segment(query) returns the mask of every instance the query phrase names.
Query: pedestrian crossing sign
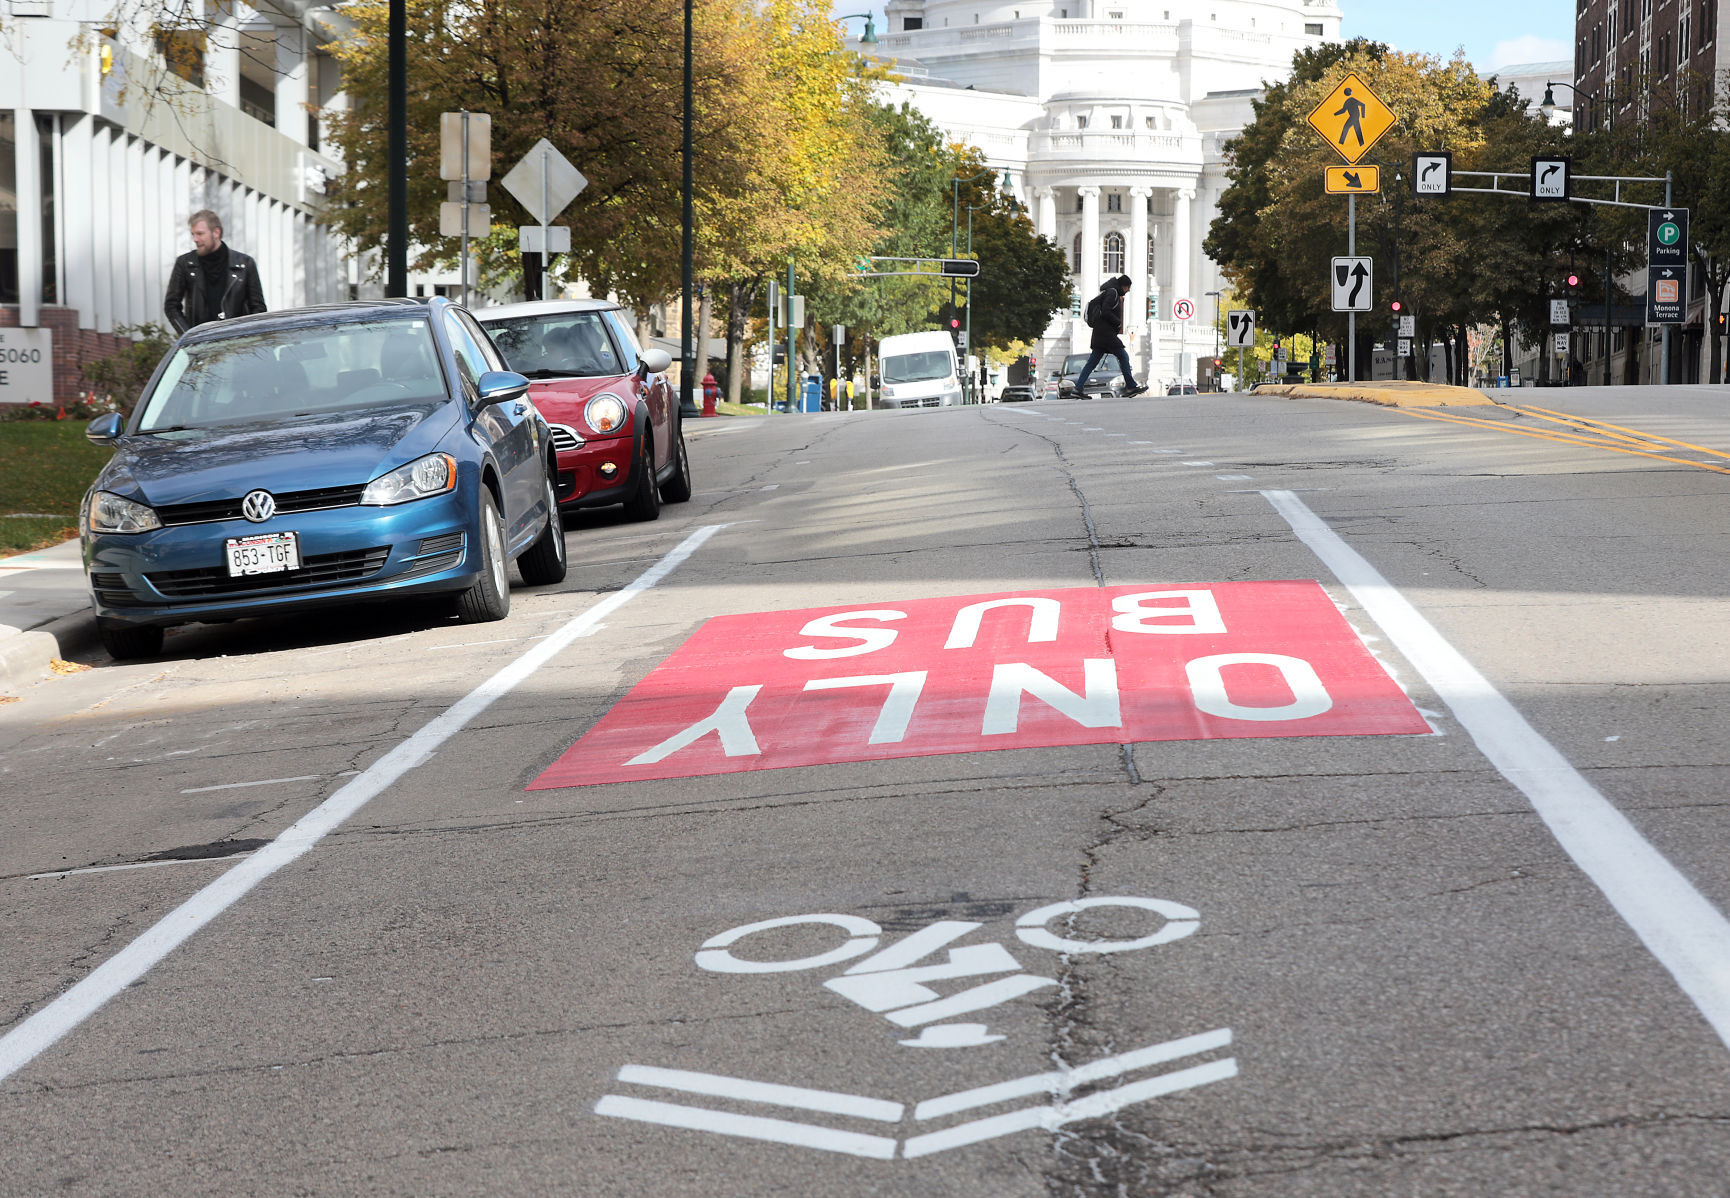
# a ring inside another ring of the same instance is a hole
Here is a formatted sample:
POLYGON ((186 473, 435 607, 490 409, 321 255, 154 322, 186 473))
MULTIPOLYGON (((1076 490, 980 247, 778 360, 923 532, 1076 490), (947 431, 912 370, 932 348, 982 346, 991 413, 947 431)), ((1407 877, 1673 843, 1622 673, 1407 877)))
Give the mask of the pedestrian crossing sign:
POLYGON ((1308 122, 1347 162, 1356 165, 1397 121, 1396 116, 1356 72, 1350 72, 1308 115, 1308 122))

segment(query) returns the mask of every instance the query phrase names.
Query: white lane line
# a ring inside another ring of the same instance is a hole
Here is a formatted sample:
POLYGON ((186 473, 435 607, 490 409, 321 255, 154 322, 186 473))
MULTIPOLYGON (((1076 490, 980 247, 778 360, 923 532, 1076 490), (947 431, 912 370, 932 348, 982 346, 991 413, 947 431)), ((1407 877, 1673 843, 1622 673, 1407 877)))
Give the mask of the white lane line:
POLYGON ((36 880, 59 879, 71 876, 182 865, 203 864, 240 859, 252 855, 253 850, 218 857, 177 859, 123 864, 104 867, 87 867, 28 875, 25 880, 36 880))
POLYGON ((1211 467, 1215 465, 1213 461, 1187 460, 1181 463, 1181 465, 1192 467, 1211 467))
POLYGON ((1251 479, 1251 476, 1246 474, 1216 474, 1216 479, 1220 481, 1246 481, 1251 479))
POLYGON ((748 1116, 713 1110, 607 1094, 595 1106, 596 1114, 726 1135, 820 1149, 882 1160, 893 1159, 897 1143, 894 1138, 839 1131, 811 1124, 757 1116, 748 1116))
POLYGON ((1162 1043, 1116 1056, 1099 1059, 1074 1068, 1031 1075, 920 1102, 915 1108, 914 1119, 923 1121, 1032 1094, 1045 1093, 1060 1097, 1087 1083, 1227 1046, 1233 1041, 1231 1029, 1217 1029, 1213 1031, 1162 1043))
POLYGON ((771 491, 778 489, 779 484, 769 484, 759 488, 759 490, 764 492, 771 491))
POLYGON ((901 1103, 842 1093, 761 1082, 721 1075, 637 1065, 626 1065, 618 1072, 617 1081, 694 1093, 845 1115, 889 1123, 899 1122, 905 1107, 901 1103))
POLYGON ((1133 445, 1150 445, 1154 442, 1143 440, 1132 440, 1127 443, 1133 445))
POLYGON ((1551 745, 1491 683, 1367 562, 1290 491, 1261 492, 1363 607, 1448 706, 1488 760, 1526 796, 1558 842, 1690 998, 1726 1046, 1730 1048, 1730 923, 1622 814, 1551 745))
POLYGON ((95 1012, 270 875, 302 855, 406 773, 430 758, 438 747, 570 644, 638 595, 654 587, 727 524, 701 526, 629 585, 605 598, 514 660, 372 765, 283 832, 276 840, 222 874, 49 1004, 0 1037, 0 1081, 12 1075, 95 1012))
POLYGON ((1152 1098, 1235 1077, 1239 1071, 1233 1057, 1130 1084, 1059 1105, 1028 1108, 959 1125, 945 1130, 909 1138, 903 1146, 903 1156, 910 1159, 1035 1128, 1053 1131, 1069 1123, 1096 1118, 1152 1098))

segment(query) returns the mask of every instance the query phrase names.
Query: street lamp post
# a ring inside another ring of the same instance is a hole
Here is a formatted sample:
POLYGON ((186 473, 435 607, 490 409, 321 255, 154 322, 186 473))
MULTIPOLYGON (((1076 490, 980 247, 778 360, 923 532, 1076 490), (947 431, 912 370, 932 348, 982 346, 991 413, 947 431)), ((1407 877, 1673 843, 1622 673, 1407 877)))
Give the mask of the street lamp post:
POLYGON ((693 0, 684 0, 683 95, 682 130, 682 210, 681 283, 682 287, 680 409, 681 419, 701 415, 694 399, 696 357, 693 344, 694 264, 693 64, 693 0))

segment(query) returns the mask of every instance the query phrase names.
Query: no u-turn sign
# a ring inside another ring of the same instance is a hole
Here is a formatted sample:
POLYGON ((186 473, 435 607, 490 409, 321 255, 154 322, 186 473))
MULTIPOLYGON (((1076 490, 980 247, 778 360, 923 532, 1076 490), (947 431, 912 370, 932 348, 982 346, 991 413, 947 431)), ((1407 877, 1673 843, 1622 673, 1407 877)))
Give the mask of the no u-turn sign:
POLYGON ((1315 581, 1290 581, 1072 589, 930 599, 714 618, 648 676, 536 781, 531 789, 1016 748, 1214 738, 1427 733, 1428 726, 1315 581))

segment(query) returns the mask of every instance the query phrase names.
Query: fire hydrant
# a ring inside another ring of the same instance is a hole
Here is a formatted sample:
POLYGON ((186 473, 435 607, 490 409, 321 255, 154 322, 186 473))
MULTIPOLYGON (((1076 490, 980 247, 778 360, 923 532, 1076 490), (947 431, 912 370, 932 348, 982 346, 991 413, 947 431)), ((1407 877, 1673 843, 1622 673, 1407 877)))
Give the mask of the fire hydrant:
POLYGON ((712 372, 706 372, 702 382, 704 400, 702 413, 703 417, 713 417, 718 415, 716 406, 719 396, 719 388, 718 383, 712 372))

